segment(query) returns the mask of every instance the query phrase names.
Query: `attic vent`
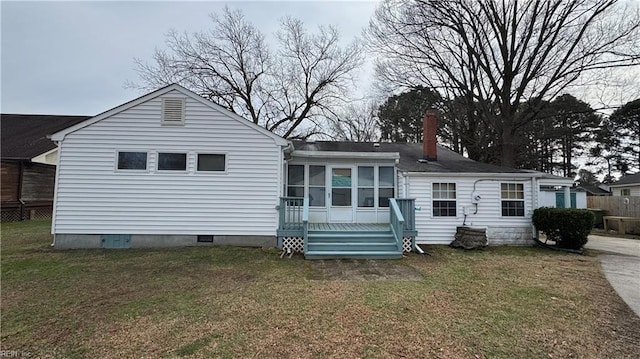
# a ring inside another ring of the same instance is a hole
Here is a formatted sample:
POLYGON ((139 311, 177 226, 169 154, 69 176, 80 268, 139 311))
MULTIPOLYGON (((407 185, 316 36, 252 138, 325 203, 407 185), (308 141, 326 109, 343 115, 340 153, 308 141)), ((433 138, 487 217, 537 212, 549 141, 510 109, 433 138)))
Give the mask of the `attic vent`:
POLYGON ((185 117, 185 99, 181 98, 163 98, 162 103, 162 118, 161 125, 184 125, 185 117))

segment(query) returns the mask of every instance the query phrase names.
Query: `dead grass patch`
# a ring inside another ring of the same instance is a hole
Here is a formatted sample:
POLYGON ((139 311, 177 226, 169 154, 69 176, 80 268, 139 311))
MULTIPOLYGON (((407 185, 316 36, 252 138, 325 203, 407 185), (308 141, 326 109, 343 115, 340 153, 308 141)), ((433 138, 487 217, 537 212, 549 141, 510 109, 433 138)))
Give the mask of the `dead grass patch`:
POLYGON ((54 251, 49 248, 48 222, 2 225, 2 350, 26 350, 34 357, 69 358, 117 357, 260 358, 346 358, 424 357, 429 358, 634 358, 640 350, 640 321, 620 299, 602 276, 597 258, 545 251, 533 248, 493 248, 477 252, 456 251, 445 247, 429 247, 430 257, 411 255, 401 261, 421 273, 423 279, 412 281, 336 281, 308 280, 310 263, 299 258, 279 259, 276 251, 236 248, 197 248, 113 251, 54 251))

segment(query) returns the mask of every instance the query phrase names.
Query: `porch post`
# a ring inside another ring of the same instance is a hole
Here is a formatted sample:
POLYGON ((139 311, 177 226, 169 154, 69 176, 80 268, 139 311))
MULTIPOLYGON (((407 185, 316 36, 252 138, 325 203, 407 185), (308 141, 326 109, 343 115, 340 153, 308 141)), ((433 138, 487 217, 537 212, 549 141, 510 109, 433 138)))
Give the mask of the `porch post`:
POLYGON ((564 207, 567 208, 571 208, 571 201, 570 188, 569 186, 565 186, 563 187, 564 191, 564 207))

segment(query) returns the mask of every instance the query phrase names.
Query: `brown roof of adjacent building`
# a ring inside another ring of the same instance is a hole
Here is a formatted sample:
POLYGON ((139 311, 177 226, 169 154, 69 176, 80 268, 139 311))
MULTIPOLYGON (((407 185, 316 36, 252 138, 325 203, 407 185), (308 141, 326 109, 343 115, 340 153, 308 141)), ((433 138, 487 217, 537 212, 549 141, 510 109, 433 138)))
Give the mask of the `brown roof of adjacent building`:
POLYGON ((90 118, 90 116, 35 115, 13 114, 0 114, 1 147, 0 152, 2 159, 11 159, 28 160, 39 155, 55 148, 56 146, 47 136, 90 118))

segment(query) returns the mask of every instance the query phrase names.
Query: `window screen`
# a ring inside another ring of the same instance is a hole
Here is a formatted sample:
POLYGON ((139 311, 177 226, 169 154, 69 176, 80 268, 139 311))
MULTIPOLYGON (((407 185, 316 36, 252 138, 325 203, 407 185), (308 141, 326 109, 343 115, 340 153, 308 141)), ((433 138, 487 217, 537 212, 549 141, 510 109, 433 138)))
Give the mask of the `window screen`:
POLYGON ((117 168, 120 170, 146 170, 147 166, 147 152, 118 152, 118 157, 117 168))
POLYGON ((225 167, 226 157, 224 154, 198 154, 197 165, 197 171, 225 171, 225 167))
POLYGON ((158 170, 177 171, 182 171, 186 170, 186 153, 158 153, 158 170))

